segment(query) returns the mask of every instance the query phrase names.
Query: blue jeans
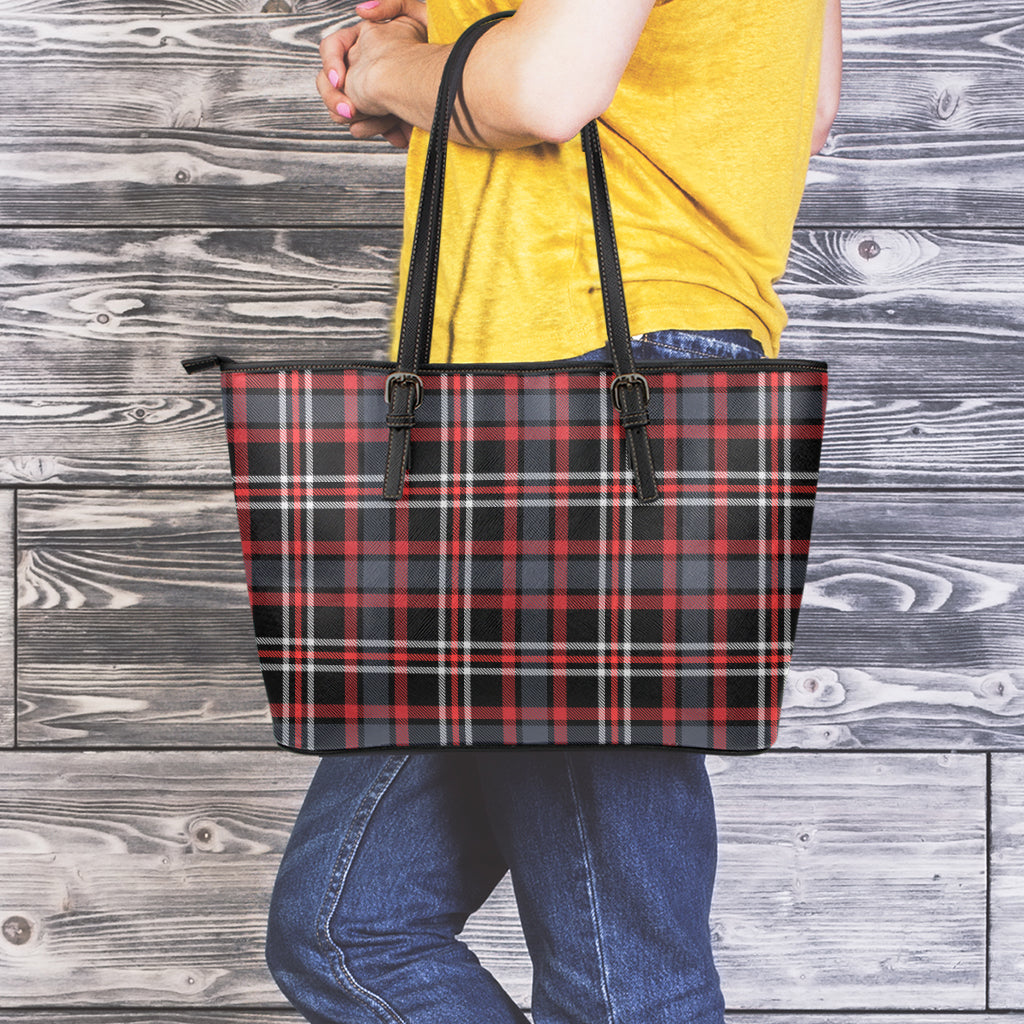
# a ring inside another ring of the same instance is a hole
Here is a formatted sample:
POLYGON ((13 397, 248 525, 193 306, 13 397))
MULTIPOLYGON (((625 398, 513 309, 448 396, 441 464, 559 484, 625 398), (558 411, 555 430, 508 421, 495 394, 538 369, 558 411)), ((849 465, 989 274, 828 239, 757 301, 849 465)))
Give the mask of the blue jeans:
MULTIPOLYGON (((357 751, 322 756, 291 834, 271 897, 266 946, 267 963, 280 989, 308 1021, 321 1024, 524 1024, 526 1017, 457 935, 505 874, 510 873, 533 972, 532 1015, 536 1024, 722 1024, 724 1003, 712 951, 709 916, 717 859, 717 836, 713 799, 702 754, 672 749, 583 747, 493 750, 357 751)), ((732 358, 756 357, 753 341, 741 331, 731 340, 674 330, 633 340, 638 360, 652 359, 644 347, 664 349, 670 356, 707 355, 709 346, 736 345, 732 358)))
MULTIPOLYGON (((762 346, 745 330, 729 330, 693 331, 673 329, 657 331, 632 338, 633 353, 637 362, 651 362, 661 359, 702 358, 755 359, 763 356, 762 346)), ((610 359, 607 348, 603 347, 588 352, 577 359, 592 361, 610 359)))

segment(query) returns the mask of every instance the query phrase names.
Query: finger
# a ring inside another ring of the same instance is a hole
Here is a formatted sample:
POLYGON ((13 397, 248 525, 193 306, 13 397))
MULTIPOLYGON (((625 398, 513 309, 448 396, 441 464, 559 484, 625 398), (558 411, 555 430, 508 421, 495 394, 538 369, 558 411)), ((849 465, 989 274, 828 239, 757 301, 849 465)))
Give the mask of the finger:
POLYGON ((327 73, 321 69, 316 78, 316 86, 331 117, 337 123, 346 124, 355 119, 357 114, 354 104, 350 98, 333 86, 327 73))
POLYGON ((386 137, 388 133, 398 129, 398 119, 389 115, 381 117, 368 117, 356 119, 349 124, 350 132, 355 139, 369 139, 379 135, 386 137))
POLYGON ((412 127, 408 122, 400 121, 398 126, 402 139, 402 143, 392 143, 399 148, 408 148, 410 143, 412 132, 412 127))
POLYGON ((324 71, 328 77, 332 88, 336 89, 343 84, 346 64, 346 55, 358 38, 359 30, 357 26, 347 26, 329 33, 322 38, 319 45, 319 50, 324 71))
POLYGON ((355 8, 357 14, 364 19, 376 21, 391 20, 401 16, 405 16, 417 21, 425 27, 427 23, 426 4, 421 0, 367 0, 355 8))
POLYGON ((408 148, 408 140, 404 132, 400 126, 397 126, 389 131, 382 133, 383 137, 395 148, 404 149, 408 148))

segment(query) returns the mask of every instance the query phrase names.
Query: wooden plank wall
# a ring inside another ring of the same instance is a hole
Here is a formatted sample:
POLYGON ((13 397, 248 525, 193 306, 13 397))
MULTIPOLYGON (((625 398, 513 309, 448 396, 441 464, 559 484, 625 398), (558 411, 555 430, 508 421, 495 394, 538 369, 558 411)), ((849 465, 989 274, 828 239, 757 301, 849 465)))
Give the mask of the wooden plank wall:
MULTIPOLYGON (((351 142, 323 116, 312 86, 320 30, 350 12, 351 2, 263 0, 3 0, 0 24, 0 848, 0 1024, 179 1024, 296 1021, 262 963, 268 889, 315 760, 274 749, 254 658, 215 376, 183 377, 178 360, 210 349, 235 356, 379 354, 393 292, 403 158, 384 145, 351 142)), ((792 319, 786 351, 831 362, 830 418, 809 582, 779 749, 755 759, 711 758, 722 845, 713 924, 730 1013, 753 1024, 823 1020, 885 1024, 907 1013, 937 1024, 1024 1018, 1024 353, 1024 11, 993 0, 845 0, 846 68, 842 109, 825 152, 814 159, 784 288, 792 319)), ((505 885, 470 923, 470 940, 525 1007, 530 971, 505 885)))

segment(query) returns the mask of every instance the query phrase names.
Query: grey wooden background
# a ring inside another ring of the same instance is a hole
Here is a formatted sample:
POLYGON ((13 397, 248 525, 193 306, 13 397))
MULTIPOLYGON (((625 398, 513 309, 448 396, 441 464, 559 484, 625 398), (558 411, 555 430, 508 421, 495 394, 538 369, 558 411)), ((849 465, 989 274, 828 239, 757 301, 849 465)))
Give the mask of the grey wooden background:
MULTIPOLYGON (((182 1024, 296 1021, 261 960, 266 904, 279 857, 315 761, 273 748, 254 657, 215 375, 185 378, 178 359, 210 350, 244 357, 380 353, 394 285, 403 157, 383 144, 353 143, 324 117, 313 88, 319 32, 351 9, 345 3, 244 0, 1 0, 0 5, 0 816, 0 1023, 182 1024)), ((831 362, 830 417, 810 576, 779 748, 757 759, 712 758, 722 854, 712 922, 731 1016, 757 1024, 796 1020, 886 1024, 908 1014, 940 1024, 998 1016, 1024 1022, 1024 171, 1024 9, 994 0, 845 0, 846 66, 842 107, 828 147, 813 163, 784 289, 792 320, 785 351, 831 362)), ((527 1007, 529 967, 505 885, 470 924, 472 944, 527 1007)))

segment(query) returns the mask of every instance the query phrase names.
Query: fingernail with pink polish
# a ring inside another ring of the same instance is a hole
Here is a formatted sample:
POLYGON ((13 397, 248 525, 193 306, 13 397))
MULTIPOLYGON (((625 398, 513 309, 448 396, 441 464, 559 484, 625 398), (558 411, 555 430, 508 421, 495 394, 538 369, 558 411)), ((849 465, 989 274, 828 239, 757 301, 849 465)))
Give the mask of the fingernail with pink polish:
POLYGON ((337 88, 340 80, 340 77, 337 71, 332 68, 328 72, 328 78, 333 88, 337 88))
POLYGON ((336 107, 336 110, 339 115, 345 118, 352 118, 352 109, 349 104, 343 102, 339 102, 336 107))
POLYGON ((371 10, 379 6, 381 0, 366 0, 366 2, 356 5, 360 9, 367 10, 371 10))

